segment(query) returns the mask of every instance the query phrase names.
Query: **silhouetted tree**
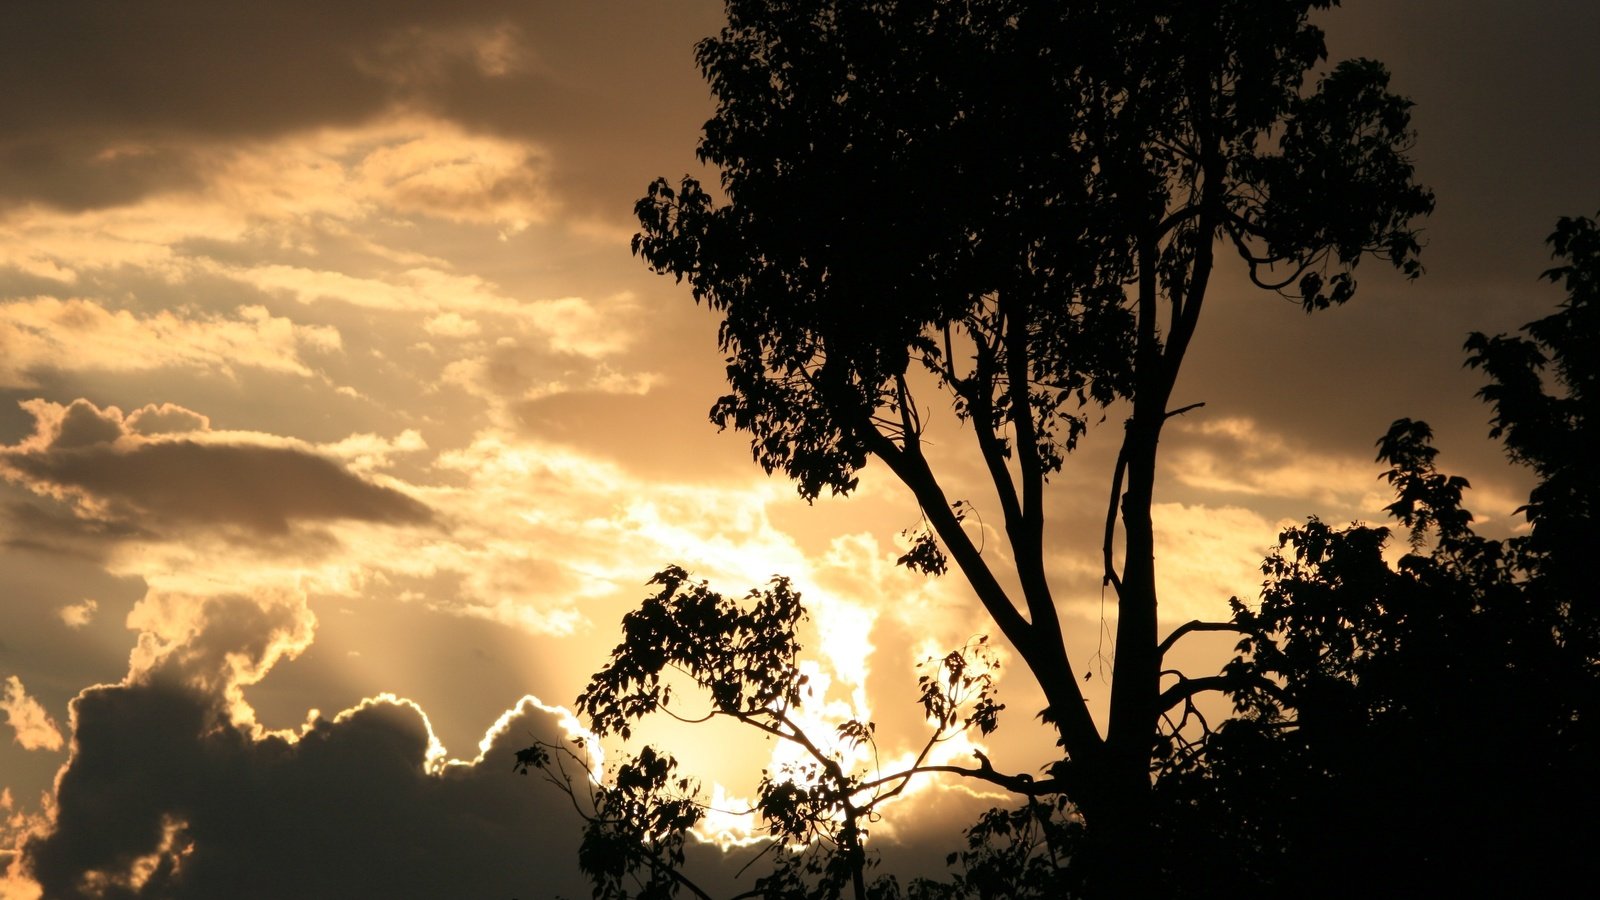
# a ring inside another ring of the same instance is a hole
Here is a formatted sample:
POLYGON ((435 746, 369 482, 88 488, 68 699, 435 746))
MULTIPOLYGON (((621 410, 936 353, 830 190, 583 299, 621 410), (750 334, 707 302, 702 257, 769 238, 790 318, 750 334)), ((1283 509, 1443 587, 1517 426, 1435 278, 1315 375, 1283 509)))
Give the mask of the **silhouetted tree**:
POLYGON ((1151 509, 1159 436, 1173 409, 1173 391, 1222 249, 1262 288, 1291 293, 1310 311, 1349 300, 1358 259, 1373 253, 1413 277, 1419 272, 1413 219, 1431 210, 1432 196, 1412 181, 1407 101, 1388 93, 1384 67, 1364 59, 1337 64, 1308 89, 1305 75, 1325 57, 1322 34, 1307 18, 1331 0, 1137 0, 1115 3, 1020 0, 727 0, 727 28, 697 46, 697 58, 718 102, 698 154, 720 170, 722 203, 693 178, 655 182, 637 208, 642 228, 632 245, 654 270, 688 280, 695 297, 717 311, 731 392, 712 407, 712 421, 750 433, 755 461, 792 478, 805 498, 850 491, 868 458, 876 458, 910 488, 930 527, 906 562, 938 572, 950 557, 1041 686, 1066 759, 1051 771, 1081 813, 1090 845, 1088 876, 1101 891, 1137 891, 1148 869, 1151 763, 1163 714, 1221 683, 1199 678, 1162 693, 1156 586, 1151 509), (1127 413, 1100 546, 1118 617, 1109 727, 1104 736, 1090 717, 1067 654, 1046 570, 1045 491, 1096 412, 1120 401, 1127 413), (992 480, 1009 554, 980 554, 924 452, 924 383, 944 395, 977 440, 974 450, 992 480))
POLYGON ((1248 634, 1231 668, 1242 718, 1225 724, 1201 756, 1175 763, 1158 784, 1173 884, 1193 888, 1210 871, 1218 891, 1239 881, 1318 895, 1440 893, 1530 895, 1600 876, 1592 813, 1600 799, 1592 769, 1600 753, 1600 658, 1595 641, 1595 589, 1580 578, 1596 549, 1595 386, 1600 373, 1600 244, 1592 219, 1563 219, 1550 241, 1564 264, 1545 273, 1569 292, 1558 313, 1524 327, 1527 338, 1471 335, 1468 364, 1485 370, 1492 382, 1479 393, 1495 408, 1492 437, 1504 439, 1508 456, 1539 476, 1524 512, 1532 532, 1498 542, 1476 535, 1462 500, 1467 481, 1436 471, 1430 429, 1421 422, 1398 420, 1378 445, 1398 499, 1387 509, 1409 532, 1411 550, 1392 565, 1383 557, 1389 529, 1358 525, 1336 530, 1315 519, 1285 532, 1263 568, 1268 580, 1258 609, 1236 603, 1235 623, 1248 634))
MULTIPOLYGON (((733 811, 758 814, 772 840, 765 849, 772 866, 744 896, 822 900, 849 892, 859 900, 900 896, 897 883, 884 877, 869 891, 866 871, 873 865, 864 845, 867 824, 918 775, 946 773, 981 779, 1029 797, 1057 791, 1051 782, 1002 775, 986 762, 973 769, 927 762, 935 746, 971 729, 991 734, 1002 706, 994 701, 991 671, 997 664, 982 637, 936 661, 919 681, 919 699, 931 730, 910 764, 889 772, 850 761, 844 752, 865 746, 876 760, 876 724, 850 720, 837 725, 837 741, 821 741, 806 732, 797 713, 812 692, 798 663, 797 625, 806 617, 798 595, 782 577, 738 603, 673 566, 654 576, 660 590, 623 619, 623 639, 577 701, 595 735, 629 737, 637 720, 656 713, 692 724, 727 718, 799 750, 798 761, 762 772, 753 809, 733 811), (673 697, 673 674, 693 682, 699 695, 673 697)), ((519 752, 516 767, 525 774, 536 768, 570 798, 587 824, 579 858, 580 867, 593 880, 596 898, 669 897, 681 888, 704 898, 707 892, 683 871, 685 839, 707 810, 694 782, 678 775, 676 760, 648 746, 616 767, 602 785, 592 778, 584 745, 538 743, 519 752)))

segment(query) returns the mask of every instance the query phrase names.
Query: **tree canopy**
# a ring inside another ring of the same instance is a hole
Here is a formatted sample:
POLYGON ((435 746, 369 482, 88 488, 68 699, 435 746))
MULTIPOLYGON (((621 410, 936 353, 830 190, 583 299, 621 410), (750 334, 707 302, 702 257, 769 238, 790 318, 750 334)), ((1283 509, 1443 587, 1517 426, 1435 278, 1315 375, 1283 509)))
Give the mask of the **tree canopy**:
POLYGON ((909 562, 939 572, 948 555, 1042 687, 1067 760, 1055 769, 1113 869, 1123 870, 1147 840, 1150 754, 1166 707, 1188 697, 1162 693, 1151 507, 1158 445, 1176 382, 1221 253, 1234 258, 1257 286, 1290 295, 1310 311, 1350 300, 1358 261, 1373 254, 1413 277, 1420 272, 1415 220, 1432 209, 1432 195, 1412 180, 1408 101, 1389 92, 1383 65, 1358 59, 1326 67, 1322 32, 1308 21, 1321 0, 1140 0, 1128 3, 904 0, 728 0, 726 29, 697 45, 697 58, 718 102, 698 151, 721 175, 716 191, 691 178, 655 182, 637 206, 641 229, 632 246, 655 271, 673 274, 718 315, 730 390, 710 411, 713 422, 749 433, 756 462, 793 479, 803 497, 851 490, 870 457, 907 484, 931 530, 909 562), (1127 410, 1104 535, 1094 535, 1119 607, 1110 721, 1104 735, 1090 716, 1070 665, 1046 566, 1045 488, 1091 423, 1096 407, 1127 410), (976 440, 973 450, 988 472, 1016 571, 1002 574, 969 538, 921 443, 932 405, 913 388, 931 381, 976 440))
MULTIPOLYGON (((1490 437, 1503 441, 1508 459, 1534 472, 1524 532, 1499 541, 1476 534, 1464 502, 1468 481, 1442 471, 1427 423, 1401 418, 1377 443, 1395 499, 1385 510, 1405 532, 1406 553, 1394 558, 1390 528, 1359 523, 1336 529, 1317 518, 1284 531, 1262 568, 1266 581, 1258 603, 1233 602, 1238 656, 1209 682, 1231 695, 1237 715, 1196 735, 1169 730, 1151 752, 1154 836, 1145 849, 1143 887, 1172 896, 1232 896, 1241 888, 1319 896, 1553 891, 1600 874, 1593 860, 1591 814, 1600 797, 1590 771, 1600 740, 1600 661, 1592 588, 1577 580, 1595 535, 1593 458, 1596 278, 1600 273, 1600 231, 1592 219, 1562 219, 1550 240, 1560 264, 1544 274, 1568 292, 1556 313, 1526 325, 1519 336, 1471 334, 1467 362, 1489 375, 1480 395, 1493 409, 1490 437)), ((813 849, 774 857, 774 870, 744 896, 828 898, 854 882, 857 895, 887 898, 1049 897, 1106 887, 1083 883, 1086 829, 1070 782, 1007 776, 988 767, 920 766, 873 781, 838 764, 843 758, 810 744, 824 776, 763 778, 761 811, 775 836, 813 849), (992 809, 971 826, 945 880, 864 880, 871 864, 855 826, 911 778, 932 771, 983 778, 1021 797, 1017 809, 992 809)), ((672 703, 660 673, 679 665, 709 694, 714 710, 808 744, 789 716, 804 700, 794 630, 804 611, 783 579, 736 604, 671 568, 657 577, 664 589, 624 622, 624 641, 580 701, 599 731, 615 731, 672 703)), ((587 858, 600 896, 625 896, 620 875, 642 869, 645 896, 668 896, 681 884, 682 836, 701 815, 689 781, 673 778, 674 762, 646 747, 593 802, 587 858)), ((966 727, 991 731, 999 711, 981 667, 955 652, 922 685, 923 704, 938 726, 930 743, 966 727)), ((523 763, 548 767, 553 746, 526 750, 523 763)), ((839 733, 870 742, 872 723, 848 722, 839 733)))
POLYGON ((1502 440, 1509 460, 1531 468, 1537 480, 1522 511, 1532 529, 1501 541, 1478 536, 1463 502, 1467 480, 1438 471, 1430 428, 1413 420, 1398 420, 1377 445, 1398 499, 1386 509, 1408 533, 1410 551, 1391 564, 1384 556, 1390 529, 1360 524, 1335 529, 1315 518, 1286 532, 1263 568, 1267 581, 1259 605, 1235 604, 1235 623, 1247 634, 1230 669, 1239 674, 1232 694, 1242 716, 1225 724, 1193 762, 1174 765, 1160 783, 1171 875, 1192 885, 1197 869, 1283 886, 1315 884, 1327 896, 1375 888, 1349 861, 1386 873, 1381 893, 1534 894, 1593 876, 1591 811, 1600 798, 1590 771, 1600 743, 1600 653, 1594 640, 1594 589, 1576 578, 1595 545, 1594 386, 1600 367, 1594 354, 1600 243, 1590 219, 1562 219, 1550 242, 1563 263, 1544 274, 1569 294, 1556 313, 1525 326, 1525 337, 1470 335, 1467 362, 1490 376, 1481 395, 1494 410, 1490 436, 1502 440))

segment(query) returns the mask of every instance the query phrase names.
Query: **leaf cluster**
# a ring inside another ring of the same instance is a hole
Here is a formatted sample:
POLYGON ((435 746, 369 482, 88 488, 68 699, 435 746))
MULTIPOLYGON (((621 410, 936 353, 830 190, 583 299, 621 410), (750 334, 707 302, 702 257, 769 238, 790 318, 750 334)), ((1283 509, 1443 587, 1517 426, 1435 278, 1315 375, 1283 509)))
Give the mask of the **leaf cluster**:
POLYGON ((578 854, 579 869, 591 880, 594 900, 667 900, 684 887, 705 896, 683 872, 687 832, 704 818, 704 809, 696 798, 700 788, 693 780, 677 775, 677 760, 646 745, 639 754, 612 767, 603 783, 589 772, 586 738, 577 738, 568 746, 540 742, 517 752, 514 769, 523 776, 534 770, 542 771, 546 780, 567 796, 585 823, 578 854), (584 774, 575 779, 569 765, 584 774))
POLYGON ((671 713, 671 681, 662 677, 671 670, 687 675, 711 700, 711 714, 750 718, 797 705, 805 679, 797 667, 798 643, 795 626, 806 617, 800 599, 786 578, 775 577, 766 589, 751 590, 744 606, 711 590, 705 581, 695 582, 680 567, 669 567, 656 574, 650 582, 661 589, 622 619, 623 641, 612 650, 609 663, 594 676, 576 703, 597 735, 617 734, 626 740, 638 718, 660 711, 671 713))
POLYGON ((641 227, 632 247, 655 271, 672 274, 723 317, 719 335, 731 391, 712 408, 712 421, 750 433, 754 458, 769 471, 785 471, 806 498, 851 489, 878 432, 908 444, 921 420, 904 378, 917 364, 950 391, 955 410, 1021 442, 1048 475, 1087 427, 1081 408, 1132 394, 1141 316, 1128 292, 1143 268, 1177 309, 1204 290, 1194 274, 1216 238, 1229 238, 1263 287, 1297 287, 1308 310, 1346 301, 1355 289, 1351 272, 1362 254, 1375 253, 1415 276, 1419 241, 1409 222, 1432 209, 1432 195, 1411 182, 1409 103, 1388 93, 1385 70, 1369 60, 1339 65, 1308 92, 1304 74, 1325 56, 1322 34, 1306 17, 1328 0, 1151 0, 1122 4, 1012 0, 728 0, 728 27, 697 45, 697 58, 718 102, 697 152, 720 172, 721 205, 696 179, 657 180, 635 207, 641 227))
POLYGON ((1510 459, 1531 469, 1539 479, 1520 512, 1527 517, 1532 533, 1513 542, 1523 564, 1570 602, 1568 611, 1574 621, 1568 635, 1587 642, 1591 654, 1600 654, 1600 604, 1594 603, 1590 567, 1593 548, 1600 545, 1600 479, 1595 472, 1595 460, 1600 459, 1600 368, 1594 364, 1595 348, 1600 346, 1600 228, 1592 218, 1561 218, 1549 242, 1561 263, 1542 274, 1545 279, 1564 287, 1566 295, 1555 313, 1524 326, 1522 336, 1472 334, 1467 341, 1468 365, 1483 370, 1491 380, 1478 394, 1493 408, 1490 436, 1504 441, 1510 459))
POLYGON ((1469 338, 1469 364, 1483 368, 1492 380, 1479 394, 1495 408, 1493 437, 1504 439, 1508 456, 1540 476, 1525 508, 1533 532, 1498 541, 1477 535, 1462 501, 1467 480, 1437 471, 1430 429, 1423 423, 1400 419, 1378 443, 1396 499, 1386 511, 1410 531, 1409 551, 1389 562, 1389 529, 1358 524, 1336 529, 1316 519, 1285 531, 1262 568, 1266 579, 1258 607, 1234 603, 1234 625, 1246 634, 1229 669, 1240 717, 1225 724, 1187 768, 1171 769, 1159 782, 1168 868, 1177 883, 1206 884, 1202 870, 1266 885, 1317 882, 1333 893, 1359 889, 1347 867, 1351 858, 1399 874, 1392 891, 1524 892, 1553 888, 1580 869, 1593 878, 1586 813, 1600 798, 1589 770, 1600 743, 1600 646, 1596 643, 1589 558, 1595 545, 1593 456, 1582 455, 1594 425, 1591 387, 1600 368, 1583 331, 1592 312, 1600 246, 1591 221, 1563 219, 1551 243, 1571 262, 1546 274, 1569 289, 1558 313, 1525 327, 1526 338, 1469 338))
MULTIPOLYGON (((1033 779, 996 772, 980 754, 981 769, 925 764, 933 747, 971 729, 992 734, 1003 706, 996 701, 994 673, 999 664, 985 636, 940 659, 923 663, 932 670, 918 681, 919 698, 931 730, 911 766, 892 772, 881 771, 875 722, 849 719, 836 726, 836 742, 820 742, 802 728, 796 714, 811 694, 798 664, 797 628, 807 618, 798 593, 781 577, 735 601, 672 565, 650 580, 659 589, 622 620, 623 639, 577 701, 596 735, 628 738, 639 719, 661 713, 691 723, 724 716, 801 750, 799 757, 762 771, 753 808, 772 840, 763 853, 772 864, 747 897, 833 898, 851 889, 860 897, 900 897, 902 889, 893 878, 865 879, 877 859, 866 851, 867 827, 878 818, 878 807, 904 792, 911 779, 941 772, 980 778, 1018 790, 1033 789, 1033 779), (673 673, 695 682, 694 698, 709 699, 710 710, 685 715, 672 694, 673 673), (873 762, 868 767, 853 763, 864 752, 873 762)), ((517 771, 539 770, 570 798, 587 823, 579 864, 594 882, 597 897, 671 897, 681 890, 704 894, 682 871, 685 841, 706 810, 695 782, 677 775, 674 758, 648 746, 609 771, 604 783, 588 780, 583 741, 576 748, 540 743, 517 753, 517 771), (569 776, 567 766, 586 772, 582 781, 569 776)))
POLYGON ((1083 849, 1083 820, 1064 795, 1043 799, 1030 797, 1016 809, 991 808, 965 831, 966 847, 948 855, 945 863, 953 869, 949 882, 923 878, 912 883, 907 895, 910 900, 956 900, 963 897, 984 900, 1006 900, 1028 898, 1047 900, 1071 896, 1075 873, 1070 869, 1073 856, 1083 849))
POLYGON ((996 701, 994 677, 993 672, 999 668, 999 663, 987 646, 987 636, 979 636, 961 650, 950 652, 938 662, 936 671, 918 677, 919 700, 927 717, 939 733, 977 728, 985 737, 998 727, 998 715, 1006 707, 996 701))

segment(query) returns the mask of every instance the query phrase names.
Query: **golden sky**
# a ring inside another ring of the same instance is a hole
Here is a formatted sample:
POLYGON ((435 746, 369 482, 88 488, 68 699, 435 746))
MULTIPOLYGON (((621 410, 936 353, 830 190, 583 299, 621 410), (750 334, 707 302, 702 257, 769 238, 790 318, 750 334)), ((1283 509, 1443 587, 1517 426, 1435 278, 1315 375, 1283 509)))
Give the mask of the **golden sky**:
MULTIPOLYGON (((712 107, 690 49, 721 22, 715 0, 501 0, 226 3, 53 1, 0 6, 0 866, 0 898, 85 895, 244 896, 222 886, 257 885, 263 896, 583 896, 564 799, 510 773, 510 751, 573 727, 565 709, 617 639, 617 623, 659 568, 676 562, 733 594, 789 574, 813 611, 812 665, 829 688, 816 716, 876 718, 888 753, 908 750, 923 732, 913 701, 917 662, 989 629, 957 576, 931 582, 893 565, 919 513, 896 482, 870 467, 856 496, 808 505, 752 464, 743 440, 705 422, 721 386, 714 317, 628 255, 632 204, 654 176, 698 172, 693 141, 712 107), (198 726, 218 711, 237 728, 221 734, 198 726)), ((1225 277, 1216 287, 1174 403, 1206 402, 1169 431, 1156 511, 1165 618, 1224 617, 1229 595, 1254 596, 1262 556, 1285 521, 1376 519, 1386 503, 1372 442, 1401 415, 1434 423, 1443 467, 1468 476, 1483 531, 1507 534, 1527 483, 1499 459, 1459 347, 1468 330, 1508 331, 1552 308, 1559 292, 1536 281, 1556 216, 1593 214, 1600 201, 1600 83, 1589 43, 1600 31, 1600 8, 1582 0, 1353 0, 1324 19, 1332 55, 1382 58, 1416 106, 1418 177, 1438 193, 1417 284, 1368 267, 1352 305, 1314 316, 1225 277)), ((1097 536, 1117 422, 1110 419, 1055 483, 1052 574, 1091 703, 1105 700, 1097 536)), ((722 732, 657 730, 708 784, 746 792, 765 751, 722 732)), ((1020 673, 1005 678, 995 760, 1024 771, 1049 757, 1049 740, 1028 721, 1042 703, 1020 673)), ((880 837, 945 852, 976 800, 933 790, 907 801, 928 811, 880 837)), ((935 432, 954 498, 980 475, 954 422, 935 432)), ((1226 641, 1197 649, 1191 665, 1215 665, 1226 641)))

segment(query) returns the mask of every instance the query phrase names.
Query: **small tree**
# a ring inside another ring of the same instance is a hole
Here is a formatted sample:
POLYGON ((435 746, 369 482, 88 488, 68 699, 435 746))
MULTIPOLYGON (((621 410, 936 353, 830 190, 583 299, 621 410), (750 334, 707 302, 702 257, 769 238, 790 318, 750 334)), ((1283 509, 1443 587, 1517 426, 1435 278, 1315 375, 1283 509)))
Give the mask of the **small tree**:
MULTIPOLYGON (((894 771, 853 763, 845 753, 864 746, 876 760, 876 724, 852 719, 838 725, 836 741, 821 741, 804 729, 797 714, 811 692, 800 666, 797 628, 805 615, 799 596, 782 577, 737 603, 673 566, 654 576, 660 590, 623 619, 623 639, 577 701, 595 735, 629 737, 639 719, 655 714, 697 724, 725 717, 799 750, 799 760, 762 773, 753 809, 738 812, 758 814, 772 840, 763 853, 773 855, 773 868, 742 896, 830 898, 850 890, 858 900, 868 898, 866 826, 920 774, 947 773, 981 779, 1030 798, 1058 791, 1056 784, 998 773, 985 759, 975 768, 929 763, 934 747, 969 730, 991 734, 1002 706, 994 701, 992 671, 997 664, 982 637, 934 662, 919 680, 919 698, 931 730, 911 764, 894 771), (689 679, 710 704, 701 709, 699 695, 674 703, 673 674, 689 679)), ((683 871, 686 837, 707 811, 696 784, 678 775, 676 760, 648 746, 613 770, 606 786, 594 782, 585 749, 540 742, 518 753, 518 771, 543 770, 548 780, 569 797, 587 824, 578 863, 595 885, 595 898, 668 897, 683 889, 703 898, 707 892, 683 871)), ((870 896, 898 896, 898 886, 884 879, 870 896)))
POLYGON ((642 227, 632 247, 656 271, 675 275, 720 316, 730 393, 712 407, 712 421, 750 433, 755 461, 792 478, 805 498, 851 491, 869 458, 878 460, 910 489, 931 528, 909 560, 937 572, 948 555, 1043 690, 1066 760, 1051 771, 1083 814, 1100 889, 1136 891, 1147 868, 1151 756, 1164 714, 1221 682, 1197 678, 1163 694, 1159 633, 1151 509, 1160 433, 1174 414, 1173 393, 1221 252, 1237 259, 1257 286, 1291 294, 1309 311, 1348 301, 1358 260, 1373 253, 1412 277, 1419 273, 1413 220, 1431 210, 1432 196, 1412 181, 1407 101, 1389 93, 1383 66, 1363 59, 1335 65, 1308 90, 1305 77, 1325 56, 1322 35, 1307 19, 1331 0, 1140 0, 1122 3, 1010 0, 727 0, 728 27, 697 45, 697 58, 719 104, 699 144, 700 157, 720 169, 722 203, 694 179, 658 180, 636 207, 642 227), (1091 718, 1070 664, 1046 567, 1046 489, 1095 413, 1118 402, 1127 411, 1102 534, 1077 536, 1101 551, 1118 618, 1109 726, 1104 734, 1091 718), (1015 570, 1006 574, 970 540, 923 447, 928 404, 913 388, 929 382, 976 438, 973 451, 989 475, 1015 570))

